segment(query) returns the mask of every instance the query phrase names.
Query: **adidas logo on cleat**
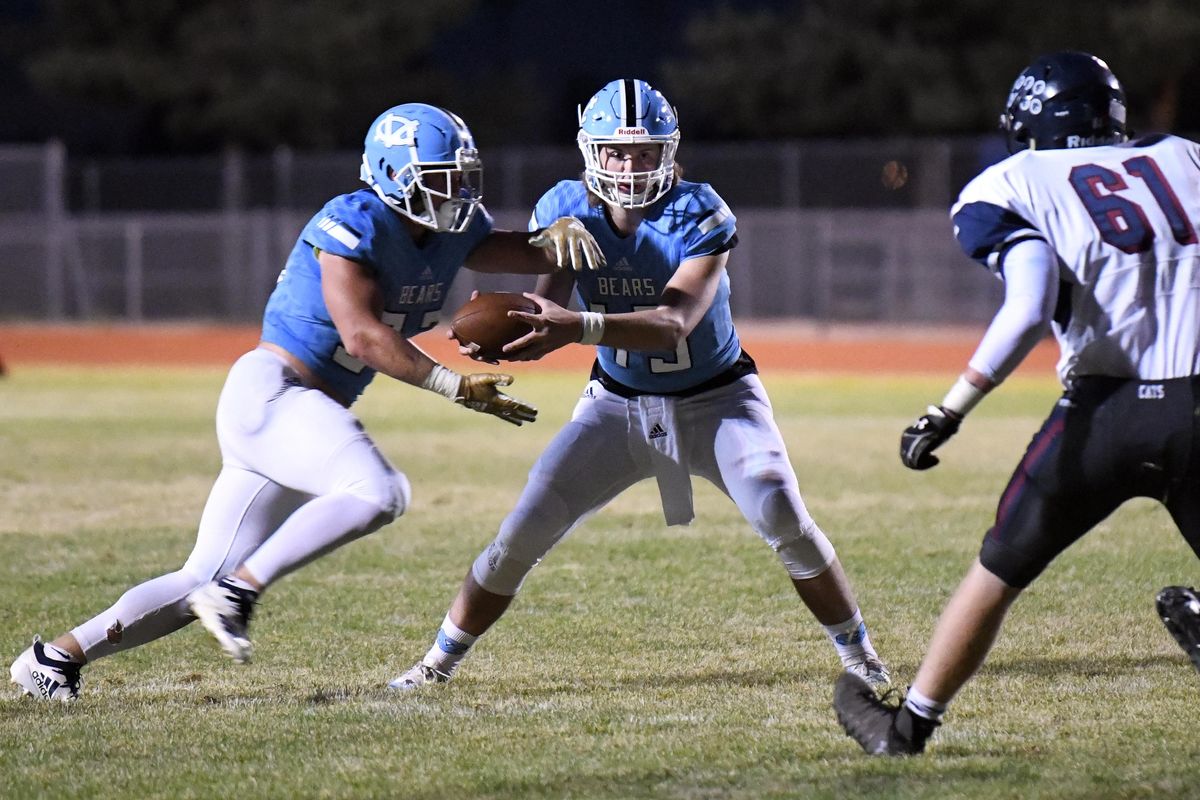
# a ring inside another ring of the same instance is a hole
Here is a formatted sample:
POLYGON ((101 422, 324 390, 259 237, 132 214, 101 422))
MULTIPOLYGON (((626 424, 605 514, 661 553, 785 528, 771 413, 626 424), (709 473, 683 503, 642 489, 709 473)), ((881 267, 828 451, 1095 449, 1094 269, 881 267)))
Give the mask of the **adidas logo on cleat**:
POLYGON ((34 682, 45 699, 53 699, 56 691, 62 687, 62 684, 39 671, 31 671, 31 676, 34 682))

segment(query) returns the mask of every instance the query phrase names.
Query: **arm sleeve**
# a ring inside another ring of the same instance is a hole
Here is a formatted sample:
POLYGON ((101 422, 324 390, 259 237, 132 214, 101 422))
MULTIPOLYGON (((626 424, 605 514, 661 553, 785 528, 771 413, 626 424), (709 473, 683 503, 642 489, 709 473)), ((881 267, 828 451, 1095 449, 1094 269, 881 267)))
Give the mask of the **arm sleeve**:
POLYGON ((1058 267, 1056 254, 1044 240, 1026 239, 1007 247, 1004 260, 1005 300, 994 317, 968 365, 996 384, 1001 383, 1029 353, 1045 334, 1052 319, 1058 296, 1058 267))

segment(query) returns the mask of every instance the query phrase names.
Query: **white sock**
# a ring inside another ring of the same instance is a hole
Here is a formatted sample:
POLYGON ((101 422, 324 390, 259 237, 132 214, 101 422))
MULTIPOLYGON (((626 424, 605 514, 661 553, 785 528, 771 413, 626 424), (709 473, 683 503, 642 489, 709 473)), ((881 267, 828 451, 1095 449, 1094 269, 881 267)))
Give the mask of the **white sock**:
POLYGON ((447 614, 437 635, 435 642, 423 659, 424 663, 448 675, 452 674, 462 660, 479 637, 466 632, 455 625, 447 614))
POLYGON ((914 714, 939 723, 949 704, 938 702, 924 695, 914 687, 909 687, 904 705, 914 714))
POLYGON ((860 611, 856 609, 854 616, 839 624, 824 626, 825 631, 829 636, 843 664, 848 664, 856 662, 867 656, 878 657, 870 641, 866 626, 860 611))

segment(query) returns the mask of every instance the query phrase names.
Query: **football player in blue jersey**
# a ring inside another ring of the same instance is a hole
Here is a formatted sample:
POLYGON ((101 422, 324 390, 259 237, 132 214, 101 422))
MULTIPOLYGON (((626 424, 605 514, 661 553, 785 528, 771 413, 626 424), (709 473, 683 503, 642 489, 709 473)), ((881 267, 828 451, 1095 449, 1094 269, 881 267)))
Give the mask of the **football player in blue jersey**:
MULTIPOLYGON (((934 453, 956 433, 967 413, 1009 375, 1049 330, 1060 345, 1059 376, 1066 390, 1028 448, 1001 497, 978 555, 944 610, 902 705, 886 704, 853 674, 838 678, 834 704, 843 727, 871 755, 920 754, 953 698, 983 663, 1013 601, 1065 550, 1131 497, 1149 497, 1163 503, 1193 551, 1200 555, 1200 342, 1200 241, 1193 221, 1200 219, 1200 143, 1161 134, 1127 140, 1125 92, 1105 62, 1087 53, 1067 51, 1039 56, 1016 78, 1000 120, 1014 154, 983 172, 966 185, 952 210, 956 237, 965 252, 1005 282, 1005 298, 962 375, 944 397, 901 434, 900 457, 906 467, 925 471, 940 462, 934 453)), ((1158 610, 1171 632, 1200 668, 1200 602, 1189 587, 1168 587, 1158 596, 1158 610)))
POLYGON ((468 127, 454 114, 428 104, 410 103, 391 108, 375 119, 366 137, 360 177, 370 187, 331 199, 303 229, 267 304, 260 344, 233 365, 217 406, 216 423, 223 464, 201 518, 195 549, 181 569, 129 589, 112 607, 46 645, 37 639, 11 666, 11 677, 26 694, 68 702, 79 695, 81 665, 166 635, 198 617, 235 661, 248 661, 252 650, 247 628, 256 599, 266 586, 314 559, 387 524, 405 511, 410 499, 409 481, 381 454, 349 408, 377 373, 441 394, 455 403, 517 425, 535 420, 536 409, 503 393, 511 377, 492 373, 460 375, 430 359, 408 339, 434 326, 455 275, 462 266, 484 272, 547 273, 570 262, 574 268, 599 266, 604 261, 589 233, 577 219, 557 218, 533 233, 492 230, 492 219, 481 204, 481 163, 468 127))
POLYGON ((843 665, 878 687, 889 683, 888 671, 873 648, 856 601, 832 545, 809 514, 753 360, 743 351, 731 317, 726 263, 737 241, 734 215, 710 186, 681 180, 675 159, 680 134, 675 112, 663 95, 640 80, 616 80, 603 87, 579 112, 578 144, 585 161, 584 179, 559 182, 538 201, 530 227, 563 215, 580 219, 605 254, 607 266, 599 271, 540 279, 536 293, 528 294, 541 308, 537 314, 509 313, 528 321, 536 330, 505 348, 514 360, 532 360, 573 342, 598 348, 592 374, 572 417, 535 464, 517 506, 502 523, 498 537, 476 558, 427 655, 388 685, 403 690, 448 680, 470 647, 506 610, 530 570, 569 532, 635 482, 656 478, 667 525, 688 524, 693 517, 691 475, 703 476, 728 495, 781 560, 801 598, 827 632, 843 665), (567 310, 573 289, 584 311, 567 310))

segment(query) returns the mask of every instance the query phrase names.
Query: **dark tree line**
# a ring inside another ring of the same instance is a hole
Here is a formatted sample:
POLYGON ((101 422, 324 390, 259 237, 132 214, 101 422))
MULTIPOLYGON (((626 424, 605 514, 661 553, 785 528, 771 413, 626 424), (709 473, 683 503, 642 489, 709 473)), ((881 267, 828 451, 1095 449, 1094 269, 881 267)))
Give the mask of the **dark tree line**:
MULTIPOLYGON (((454 31, 486 5, 479 0, 444 0, 428 3, 370 0, 42 0, 40 14, 0 29, 9 60, 16 59, 30 84, 68 109, 71 102, 103 119, 122 119, 139 133, 126 144, 136 150, 149 140, 174 151, 209 150, 233 144, 257 150, 283 143, 298 147, 357 147, 369 117, 399 98, 425 100, 454 108, 491 142, 561 141, 560 132, 545 124, 547 109, 581 81, 577 74, 552 74, 527 63, 479 64, 465 77, 454 31)), ((1128 86, 1135 127, 1163 130, 1200 131, 1200 4, 1193 0, 1126 0, 1120 3, 1030 0, 809 0, 802 2, 700 4, 683 31, 679 54, 642 67, 679 107, 690 137, 752 140, 795 137, 952 134, 990 131, 1011 80, 1032 55, 1047 49, 1087 49, 1104 57, 1128 86)), ((539 43, 539 47, 621 47, 620 32, 564 30, 561 40, 539 43)), ((519 3, 486 3, 494 18, 519 3)))
POLYGON ((992 128, 1012 80, 1033 56, 1046 50, 1079 49, 1104 57, 1126 85, 1137 125, 1158 130, 1200 130, 1200 5, 1193 0, 1126 0, 1118 4, 1076 0, 956 0, 952 4, 936 0, 809 0, 784 10, 742 11, 731 3, 693 19, 687 31, 690 56, 665 65, 668 82, 687 103, 693 118, 711 136, 761 136, 901 135, 982 131, 992 128))

